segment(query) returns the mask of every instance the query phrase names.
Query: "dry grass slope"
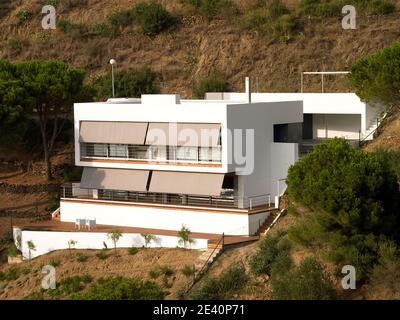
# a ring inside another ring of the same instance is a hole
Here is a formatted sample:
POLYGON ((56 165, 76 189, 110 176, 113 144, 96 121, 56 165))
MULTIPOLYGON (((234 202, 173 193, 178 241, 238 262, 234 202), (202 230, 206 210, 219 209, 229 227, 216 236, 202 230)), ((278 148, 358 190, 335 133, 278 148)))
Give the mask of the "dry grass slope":
MULTIPOLYGON (((117 58, 119 69, 148 65, 160 73, 165 84, 163 91, 168 93, 177 92, 186 97, 190 97, 193 84, 198 78, 207 75, 216 68, 226 75, 233 89, 242 90, 243 76, 248 75, 260 78, 260 89, 264 91, 297 91, 299 87, 299 72, 303 70, 346 70, 360 57, 387 46, 400 38, 400 21, 398 13, 382 17, 359 17, 357 30, 342 30, 339 18, 307 20, 303 22, 303 29, 287 44, 261 35, 254 31, 243 31, 230 19, 219 19, 206 23, 202 18, 184 16, 184 10, 178 0, 170 1, 161 1, 170 12, 180 17, 181 22, 179 26, 167 32, 151 38, 142 34, 134 27, 127 27, 117 36, 111 39, 99 35, 72 33, 64 33, 60 30, 44 32, 41 28, 41 7, 44 1, 40 0, 13 1, 0 4, 0 15, 4 16, 0 23, 0 27, 3 31, 0 37, 0 58, 6 58, 14 61, 30 59, 56 59, 66 61, 76 67, 84 68, 92 76, 108 71, 107 61, 111 57, 117 58), (16 14, 25 9, 33 14, 31 19, 22 24, 16 14)), ((60 5, 57 18, 92 26, 103 21, 117 9, 128 8, 139 1, 133 0, 78 0, 76 6, 60 5)), ((341 77, 327 79, 327 91, 349 90, 348 83, 341 77)), ((306 78, 306 86, 308 90, 319 90, 319 78, 306 78)), ((248 1, 236 1, 240 10, 246 10, 254 0, 248 1)), ((291 8, 299 1, 286 1, 291 8)))

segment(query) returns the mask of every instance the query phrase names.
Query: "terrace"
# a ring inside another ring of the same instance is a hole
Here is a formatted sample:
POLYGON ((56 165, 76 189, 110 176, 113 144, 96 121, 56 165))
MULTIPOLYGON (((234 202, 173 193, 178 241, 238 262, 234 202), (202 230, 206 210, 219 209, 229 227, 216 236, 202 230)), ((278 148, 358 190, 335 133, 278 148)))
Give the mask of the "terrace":
POLYGON ((81 188, 79 183, 67 184, 61 186, 60 194, 62 200, 83 200, 99 202, 116 202, 157 206, 166 206, 190 208, 206 208, 248 212, 249 213, 255 213, 259 211, 265 211, 273 208, 270 195, 262 195, 251 197, 238 197, 234 195, 234 189, 223 189, 219 196, 204 196, 185 194, 159 193, 147 192, 138 192, 96 189, 90 189, 81 188))

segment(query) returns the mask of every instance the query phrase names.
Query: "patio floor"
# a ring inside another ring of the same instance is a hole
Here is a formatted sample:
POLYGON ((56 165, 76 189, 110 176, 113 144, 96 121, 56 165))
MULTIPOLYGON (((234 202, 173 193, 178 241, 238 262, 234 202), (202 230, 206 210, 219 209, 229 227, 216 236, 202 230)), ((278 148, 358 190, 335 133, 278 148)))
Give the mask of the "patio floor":
MULTIPOLYGON (((55 220, 48 220, 46 221, 13 225, 26 231, 42 231, 65 232, 81 232, 102 233, 106 233, 117 230, 123 233, 150 234, 164 236, 174 236, 178 237, 178 231, 132 227, 101 225, 97 225, 95 229, 88 230, 87 228, 82 228, 79 230, 75 227, 75 223, 66 222, 62 222, 55 220)), ((230 236, 226 235, 224 238, 224 246, 259 240, 259 236, 230 236)), ((219 241, 222 235, 218 234, 204 233, 192 232, 190 237, 200 239, 208 239, 210 243, 215 243, 219 241)))

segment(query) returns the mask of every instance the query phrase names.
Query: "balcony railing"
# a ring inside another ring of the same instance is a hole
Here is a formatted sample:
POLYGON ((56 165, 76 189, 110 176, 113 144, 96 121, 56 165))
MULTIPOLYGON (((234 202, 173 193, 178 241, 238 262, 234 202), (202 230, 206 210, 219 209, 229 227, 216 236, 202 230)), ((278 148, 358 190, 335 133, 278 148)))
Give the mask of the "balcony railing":
POLYGON ((140 161, 153 162, 178 163, 211 164, 220 164, 222 160, 221 146, 209 148, 201 147, 189 147, 167 146, 158 146, 128 145, 106 144, 81 143, 80 148, 81 154, 81 158, 86 159, 102 159, 140 161))
POLYGON ((68 199, 83 199, 105 201, 156 204, 182 206, 224 208, 228 208, 247 209, 252 210, 258 207, 266 206, 271 207, 271 195, 263 195, 252 197, 248 197, 242 198, 234 196, 234 190, 228 189, 223 190, 220 196, 203 196, 179 194, 157 193, 108 190, 86 189, 81 189, 78 184, 70 184, 61 186, 60 194, 61 198, 68 199))

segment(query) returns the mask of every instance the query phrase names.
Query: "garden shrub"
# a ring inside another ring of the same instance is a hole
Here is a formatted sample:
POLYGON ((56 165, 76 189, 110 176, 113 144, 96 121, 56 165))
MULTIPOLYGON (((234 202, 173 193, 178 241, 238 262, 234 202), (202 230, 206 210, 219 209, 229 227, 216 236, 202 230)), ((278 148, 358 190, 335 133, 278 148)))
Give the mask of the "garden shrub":
POLYGON ((192 266, 190 265, 186 265, 181 269, 181 273, 187 277, 190 277, 194 275, 194 270, 192 266))
POLYGON ((96 284, 92 285, 87 291, 73 296, 74 299, 83 300, 160 300, 165 298, 165 294, 155 283, 146 281, 146 282, 131 278, 126 278, 119 276, 117 277, 103 278, 98 280, 96 284))
POLYGON ((247 281, 247 276, 246 278, 244 267, 236 265, 232 265, 219 276, 214 278, 213 277, 205 278, 203 282, 200 287, 192 291, 189 295, 190 298, 194 300, 217 300, 228 299, 232 297, 236 293, 240 291, 245 285, 247 281))
POLYGON ((210 76, 202 79, 198 81, 193 89, 193 93, 194 97, 200 99, 204 99, 207 92, 225 92, 229 91, 229 86, 227 82, 224 78, 225 78, 220 72, 216 71, 214 71, 210 76))
POLYGON ((138 253, 139 251, 139 249, 135 247, 130 247, 132 248, 128 248, 128 254, 130 255, 134 255, 138 253))
POLYGON ((256 275, 260 275, 265 274, 271 276, 271 268, 277 257, 281 253, 286 254, 289 250, 289 244, 287 240, 283 238, 285 234, 283 233, 277 233, 276 235, 267 237, 262 240, 259 245, 258 251, 250 260, 250 267, 252 272, 256 275))
POLYGON ((96 252, 96 257, 100 260, 104 260, 108 258, 110 256, 107 253, 108 250, 106 249, 102 249, 102 250, 97 253, 96 252))
POLYGON ((88 260, 88 256, 81 253, 78 253, 77 256, 77 261, 80 262, 86 262, 88 260))
POLYGON ((303 259, 298 267, 293 267, 288 270, 284 267, 282 270, 282 263, 288 268, 288 257, 281 259, 274 267, 271 275, 272 297, 278 300, 331 300, 336 298, 336 293, 332 283, 327 273, 318 261, 314 258, 310 257, 303 259))
POLYGON ((158 34, 166 30, 172 26, 175 22, 175 20, 169 12, 160 4, 155 1, 148 2, 142 2, 136 5, 133 9, 132 13, 132 17, 138 22, 142 32, 147 35, 153 36, 158 34))
POLYGON ((172 269, 168 266, 158 266, 149 271, 149 276, 153 279, 155 279, 162 275, 168 277, 170 277, 174 275, 175 273, 173 269, 172 269))
MULTIPOLYGON (((124 71, 115 72, 115 97, 141 97, 142 94, 154 94, 159 93, 159 87, 157 81, 158 75, 149 68, 147 66, 140 69, 131 69, 124 71)), ((99 77, 94 81, 93 86, 97 100, 103 100, 112 97, 112 89, 111 84, 112 82, 110 73, 108 73, 99 77)))
POLYGON ((325 17, 340 16, 342 7, 345 5, 342 1, 326 0, 301 0, 299 6, 299 10, 303 15, 310 16, 325 17))
POLYGON ((31 19, 32 17, 32 13, 26 10, 20 10, 22 11, 18 11, 16 15, 20 22, 20 23, 24 23, 31 19))

